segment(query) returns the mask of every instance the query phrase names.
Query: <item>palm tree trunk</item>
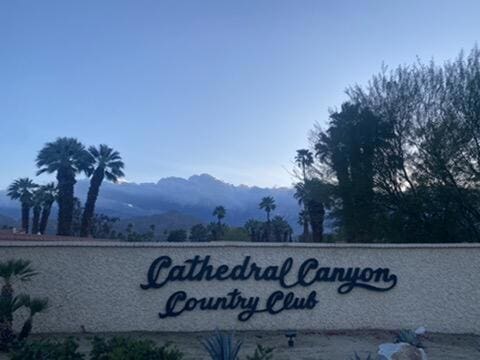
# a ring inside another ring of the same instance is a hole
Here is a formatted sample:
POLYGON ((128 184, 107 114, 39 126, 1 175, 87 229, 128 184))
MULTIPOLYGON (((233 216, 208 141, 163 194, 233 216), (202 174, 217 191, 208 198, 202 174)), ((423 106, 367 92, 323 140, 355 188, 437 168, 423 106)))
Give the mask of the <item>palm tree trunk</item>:
POLYGON ((21 212, 22 224, 22 228, 25 233, 28 233, 29 229, 29 223, 30 207, 27 203, 23 202, 21 205, 21 212))
POLYGON ((50 215, 52 204, 53 203, 48 203, 43 206, 41 216, 39 228, 39 232, 44 235, 47 227, 48 221, 50 215))
POLYGON ((80 233, 80 237, 86 237, 91 234, 91 230, 92 220, 94 215, 95 209, 95 205, 99 192, 100 187, 103 181, 104 175, 104 169, 97 168, 92 176, 85 206, 82 217, 80 233))
POLYGON ((312 229, 312 234, 313 242, 323 242, 323 225, 325 213, 325 209, 323 203, 316 201, 309 201, 308 206, 310 221, 312 229))
POLYGON ((59 209, 58 214, 58 218, 57 235, 69 236, 71 233, 73 215, 74 201, 74 186, 76 182, 75 178, 75 174, 69 170, 65 169, 60 169, 57 174, 58 188, 58 203, 59 209))
POLYGON ((32 234, 38 234, 39 230, 40 215, 41 211, 41 207, 39 206, 34 206, 33 209, 32 229, 32 234))
MULTIPOLYGON (((303 235, 304 241, 307 241, 309 236, 309 224, 307 220, 305 219, 304 218, 303 225, 303 235)), ((307 211, 306 208, 305 211, 307 211)))

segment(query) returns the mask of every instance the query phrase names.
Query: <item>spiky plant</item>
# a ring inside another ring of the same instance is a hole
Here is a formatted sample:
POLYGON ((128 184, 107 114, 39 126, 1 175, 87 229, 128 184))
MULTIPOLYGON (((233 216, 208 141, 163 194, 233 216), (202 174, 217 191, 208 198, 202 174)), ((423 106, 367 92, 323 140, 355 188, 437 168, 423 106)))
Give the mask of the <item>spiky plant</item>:
POLYGON ((265 347, 260 344, 257 344, 257 346, 253 355, 254 356, 247 356, 246 359, 249 360, 271 360, 273 357, 273 352, 274 348, 265 347))
POLYGON ((212 360, 238 360, 238 354, 242 345, 242 341, 236 341, 233 334, 228 334, 222 333, 218 330, 216 330, 214 335, 202 341, 201 342, 206 351, 208 352, 212 360))

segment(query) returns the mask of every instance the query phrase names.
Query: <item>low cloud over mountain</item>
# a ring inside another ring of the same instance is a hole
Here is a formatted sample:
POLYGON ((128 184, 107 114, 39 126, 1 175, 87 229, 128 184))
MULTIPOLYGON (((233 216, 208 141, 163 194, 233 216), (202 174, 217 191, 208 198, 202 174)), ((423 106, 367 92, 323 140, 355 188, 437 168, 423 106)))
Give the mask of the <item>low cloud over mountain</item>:
MULTIPOLYGON (((274 214, 284 216, 294 228, 296 228, 299 207, 293 196, 293 188, 269 188, 251 187, 242 185, 236 186, 226 183, 207 174, 191 176, 187 179, 175 177, 162 178, 156 183, 129 183, 115 184, 104 182, 97 203, 97 211, 122 218, 127 218, 175 212, 193 217, 205 222, 213 221, 212 212, 215 206, 222 205, 227 209, 227 216, 225 220, 229 225, 242 225, 250 218, 264 219, 265 213, 257 207, 263 196, 274 196, 277 206, 274 214)), ((6 198, 5 191, 0 191, 0 214, 19 217, 19 204, 6 198)), ((76 196, 84 203, 89 185, 88 180, 82 180, 77 183, 76 190, 76 196)))

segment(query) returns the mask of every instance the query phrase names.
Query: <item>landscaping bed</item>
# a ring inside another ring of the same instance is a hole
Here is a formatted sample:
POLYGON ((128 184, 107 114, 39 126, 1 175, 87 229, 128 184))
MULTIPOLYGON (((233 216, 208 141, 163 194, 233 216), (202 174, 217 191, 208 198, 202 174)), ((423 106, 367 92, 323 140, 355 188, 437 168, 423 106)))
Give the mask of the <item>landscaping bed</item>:
MULTIPOLYGON (((239 332, 235 334, 235 338, 244 341, 240 351, 240 360, 246 359, 247 355, 251 356, 258 344, 268 347, 274 348, 273 359, 278 360, 294 359, 299 360, 349 360, 353 357, 355 351, 363 360, 368 353, 375 355, 380 344, 390 342, 395 338, 396 332, 390 331, 367 331, 360 330, 356 331, 348 331, 322 332, 314 331, 297 333, 294 347, 289 347, 284 332, 265 332, 259 331, 239 332)), ((429 359, 440 360, 471 360, 480 359, 480 335, 464 335, 428 333, 422 337, 422 342, 429 359)), ((133 333, 101 334, 101 336, 108 338, 115 336, 129 337, 136 340, 143 339, 151 340, 159 346, 169 343, 176 346, 184 355, 184 360, 210 360, 200 341, 213 334, 211 332, 197 332, 195 333, 133 333)), ((93 334, 77 334, 75 337, 79 345, 78 351, 86 355, 90 353, 93 334)), ((49 339, 60 340, 65 340, 68 336, 64 334, 57 334, 53 335, 31 335, 31 340, 49 339)), ((6 354, 0 354, 0 359, 10 359, 6 354)))

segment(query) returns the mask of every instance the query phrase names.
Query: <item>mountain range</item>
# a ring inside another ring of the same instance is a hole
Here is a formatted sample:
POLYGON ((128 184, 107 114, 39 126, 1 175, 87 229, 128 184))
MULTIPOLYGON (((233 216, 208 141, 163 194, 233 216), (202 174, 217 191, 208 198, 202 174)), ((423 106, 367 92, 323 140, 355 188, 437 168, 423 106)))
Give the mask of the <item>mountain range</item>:
MULTIPOLYGON (((265 212, 259 209, 258 205, 262 197, 270 196, 274 197, 277 207, 273 215, 283 215, 298 234, 299 228, 297 223, 299 206, 293 196, 295 190, 286 187, 272 188, 265 188, 241 185, 237 186, 224 182, 208 174, 192 175, 188 179, 177 177, 162 178, 157 183, 124 183, 116 184, 105 182, 102 185, 96 207, 96 211, 107 215, 119 217, 121 222, 146 223, 150 221, 160 229, 166 228, 166 224, 161 222, 168 218, 170 229, 176 222, 179 228, 190 226, 197 222, 207 223, 214 220, 212 213, 214 208, 219 205, 225 206, 227 212, 225 223, 234 226, 241 226, 250 218, 265 219, 265 212)), ((0 194, 0 223, 12 218, 18 220, 20 214, 18 201, 9 200, 4 189, 0 194)), ((87 195, 89 184, 88 180, 79 180, 76 185, 75 194, 83 204, 87 195)), ((55 209, 52 214, 57 214, 55 209)))

